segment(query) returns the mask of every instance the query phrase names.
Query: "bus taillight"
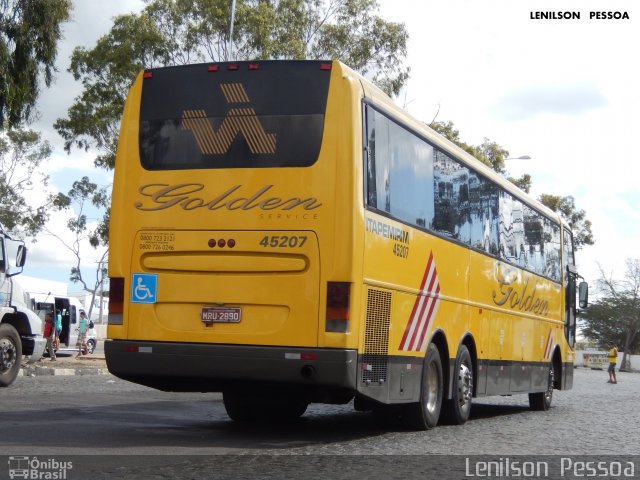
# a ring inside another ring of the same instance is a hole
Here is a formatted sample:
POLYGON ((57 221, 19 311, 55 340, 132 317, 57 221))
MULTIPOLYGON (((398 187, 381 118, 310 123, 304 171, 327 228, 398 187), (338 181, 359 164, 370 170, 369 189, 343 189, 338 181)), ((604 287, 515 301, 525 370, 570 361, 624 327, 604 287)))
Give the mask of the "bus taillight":
POLYGON ((326 320, 325 327, 325 331, 332 332, 345 333, 349 331, 349 315, 350 293, 350 283, 346 282, 328 282, 327 287, 326 320))
POLYGON ((110 277, 109 292, 109 308, 108 323, 112 325, 123 325, 123 313, 124 291, 124 278, 118 277, 110 277))

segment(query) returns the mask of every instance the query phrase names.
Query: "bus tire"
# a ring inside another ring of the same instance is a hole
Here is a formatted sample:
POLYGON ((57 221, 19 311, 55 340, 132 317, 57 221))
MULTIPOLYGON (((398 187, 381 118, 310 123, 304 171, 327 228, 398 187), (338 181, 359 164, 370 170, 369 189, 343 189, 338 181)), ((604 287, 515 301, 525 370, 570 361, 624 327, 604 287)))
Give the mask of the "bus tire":
POLYGON ((549 366, 548 385, 546 391, 542 392, 529 393, 529 401, 531 410, 540 411, 546 411, 551 407, 554 385, 554 376, 555 378, 553 363, 552 361, 549 366))
POLYGON ((424 362, 422 376, 419 402, 403 406, 401 415, 405 425, 409 428, 417 430, 426 430, 434 427, 437 425, 442 405, 443 391, 443 374, 442 363, 439 351, 436 345, 432 343, 428 347, 424 362))
POLYGON ((471 413, 473 390, 474 386, 473 381, 473 366, 471 356, 466 345, 461 345, 456 356, 454 367, 454 373, 452 389, 452 398, 444 402, 443 409, 444 418, 446 422, 455 425, 464 424, 468 419, 471 413))
POLYGON ((22 352, 22 347, 20 337, 18 333, 14 327, 8 324, 0 324, 0 387, 6 387, 12 384, 18 375, 21 366, 22 352))
POLYGON ((230 418, 237 422, 264 422, 289 421, 294 420, 302 416, 305 412, 308 406, 308 402, 294 397, 275 395, 265 395, 264 393, 239 391, 232 390, 223 392, 223 402, 227 413, 230 418))

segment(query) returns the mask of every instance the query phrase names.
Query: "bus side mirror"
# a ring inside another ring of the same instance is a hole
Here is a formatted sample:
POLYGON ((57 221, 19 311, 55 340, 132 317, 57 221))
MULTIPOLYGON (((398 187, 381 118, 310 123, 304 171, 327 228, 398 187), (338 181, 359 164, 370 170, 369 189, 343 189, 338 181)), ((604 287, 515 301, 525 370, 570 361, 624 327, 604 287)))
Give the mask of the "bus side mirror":
POLYGON ((583 309, 587 308, 588 304, 588 286, 587 282, 582 281, 579 285, 578 287, 579 305, 579 309, 583 309))
POLYGON ((21 268, 25 265, 26 261, 27 253, 27 248, 23 245, 19 245, 16 257, 16 267, 21 268))

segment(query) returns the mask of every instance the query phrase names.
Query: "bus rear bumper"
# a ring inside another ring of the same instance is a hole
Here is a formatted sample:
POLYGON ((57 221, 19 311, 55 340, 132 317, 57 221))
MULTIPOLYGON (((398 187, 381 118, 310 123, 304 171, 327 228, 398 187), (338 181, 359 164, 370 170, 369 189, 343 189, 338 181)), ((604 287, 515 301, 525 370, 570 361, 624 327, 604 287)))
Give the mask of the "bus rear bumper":
POLYGON ((351 391, 356 390, 357 350, 289 347, 251 346, 110 340, 106 340, 104 346, 108 369, 114 375, 120 378, 166 391, 189 391, 212 392, 264 383, 286 387, 351 391))

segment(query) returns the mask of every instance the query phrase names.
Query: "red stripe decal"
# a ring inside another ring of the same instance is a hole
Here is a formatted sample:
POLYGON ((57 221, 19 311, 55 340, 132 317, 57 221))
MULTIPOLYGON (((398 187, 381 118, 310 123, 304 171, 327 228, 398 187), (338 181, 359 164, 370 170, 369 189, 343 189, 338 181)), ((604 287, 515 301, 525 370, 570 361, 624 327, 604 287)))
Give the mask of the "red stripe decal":
POLYGON ((422 345, 426 338, 429 326, 437 311, 439 304, 439 300, 440 286, 434 259, 431 251, 420 287, 420 291, 416 299, 399 347, 400 350, 409 351, 418 351, 422 349, 422 345))

